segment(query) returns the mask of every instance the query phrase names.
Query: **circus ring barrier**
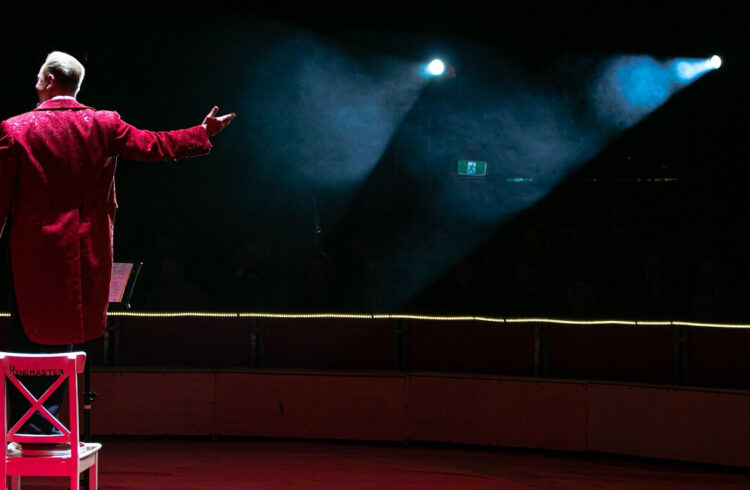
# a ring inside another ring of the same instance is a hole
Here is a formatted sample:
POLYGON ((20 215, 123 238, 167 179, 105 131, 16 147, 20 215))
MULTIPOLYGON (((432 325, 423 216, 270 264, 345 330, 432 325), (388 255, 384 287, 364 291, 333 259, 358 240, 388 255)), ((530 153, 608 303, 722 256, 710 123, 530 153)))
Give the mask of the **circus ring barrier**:
MULTIPOLYGON (((535 318, 435 317, 412 315, 280 315, 260 313, 155 313, 113 312, 106 336, 91 345, 92 387, 99 394, 92 411, 93 435, 172 435, 235 436, 405 442, 418 441, 629 455, 745 467, 750 467, 750 421, 750 325, 609 320, 587 321, 535 318)), ((0 317, 1 333, 7 332, 7 315, 0 317)))

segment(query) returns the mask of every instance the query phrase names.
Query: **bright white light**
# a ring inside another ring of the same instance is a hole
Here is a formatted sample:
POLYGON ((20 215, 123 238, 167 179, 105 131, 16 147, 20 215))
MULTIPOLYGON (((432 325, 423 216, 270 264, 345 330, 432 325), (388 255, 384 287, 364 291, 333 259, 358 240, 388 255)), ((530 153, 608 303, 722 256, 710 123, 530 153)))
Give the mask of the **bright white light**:
POLYGON ((698 70, 697 66, 693 63, 685 61, 681 61, 676 64, 676 69, 679 77, 683 80, 690 80, 694 78, 697 74, 698 70))
POLYGON ((664 65, 670 67, 680 83, 684 83, 693 81, 707 72, 719 68, 723 62, 719 56, 714 56, 710 58, 701 58, 697 59, 691 58, 684 58, 672 60, 671 65, 664 65))
POLYGON ((430 75, 437 76, 442 75, 445 70, 445 66, 443 62, 438 59, 434 59, 429 63, 427 67, 427 71, 430 75))

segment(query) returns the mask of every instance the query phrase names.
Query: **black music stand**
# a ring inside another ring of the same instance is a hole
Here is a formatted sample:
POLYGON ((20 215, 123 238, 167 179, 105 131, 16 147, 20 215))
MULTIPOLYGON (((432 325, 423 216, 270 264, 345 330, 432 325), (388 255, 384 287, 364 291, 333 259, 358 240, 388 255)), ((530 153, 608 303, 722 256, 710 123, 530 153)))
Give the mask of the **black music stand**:
MULTIPOLYGON (((110 285, 109 304, 109 311, 123 311, 131 309, 130 302, 138 275, 142 266, 142 262, 133 262, 131 263, 114 263, 110 285)), ((90 380, 90 369, 91 363, 89 358, 85 365, 84 375, 83 432, 83 440, 90 443, 90 413, 92 404, 97 397, 96 393, 91 391, 90 380)), ((105 342, 105 359, 111 350, 111 342, 107 342, 109 335, 109 318, 104 334, 105 342)), ((90 341, 86 341, 85 349, 88 355, 90 351, 90 341)))

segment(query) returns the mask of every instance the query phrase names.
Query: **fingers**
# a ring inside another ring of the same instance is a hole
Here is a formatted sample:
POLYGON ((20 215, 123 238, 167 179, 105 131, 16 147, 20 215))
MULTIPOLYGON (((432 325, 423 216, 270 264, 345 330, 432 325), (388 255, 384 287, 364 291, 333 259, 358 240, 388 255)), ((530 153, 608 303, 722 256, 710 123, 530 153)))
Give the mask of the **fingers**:
POLYGON ((236 117, 236 113, 230 113, 222 116, 216 117, 218 110, 218 106, 214 106, 207 116, 205 118, 203 122, 204 127, 206 130, 209 137, 213 136, 222 130, 236 117))
POLYGON ((218 117, 217 119, 224 125, 228 125, 230 121, 236 117, 236 113, 231 113, 218 117))
POLYGON ((217 114, 218 110, 218 106, 214 106, 211 110, 206 117, 207 118, 205 119, 214 117, 217 114))

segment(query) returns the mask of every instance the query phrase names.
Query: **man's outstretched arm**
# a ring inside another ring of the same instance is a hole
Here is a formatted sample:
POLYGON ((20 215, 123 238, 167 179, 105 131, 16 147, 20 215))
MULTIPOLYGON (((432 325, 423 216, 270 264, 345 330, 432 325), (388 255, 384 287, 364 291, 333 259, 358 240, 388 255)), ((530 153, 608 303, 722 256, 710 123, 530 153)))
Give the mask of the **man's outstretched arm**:
POLYGON ((214 117, 219 108, 214 107, 204 119, 202 124, 190 128, 172 131, 156 131, 140 130, 122 121, 117 113, 111 113, 116 117, 115 126, 115 144, 114 153, 127 159, 143 161, 154 161, 183 158, 201 155, 210 152, 211 146, 208 137, 216 134, 225 128, 236 115, 233 113, 218 117, 214 117))

